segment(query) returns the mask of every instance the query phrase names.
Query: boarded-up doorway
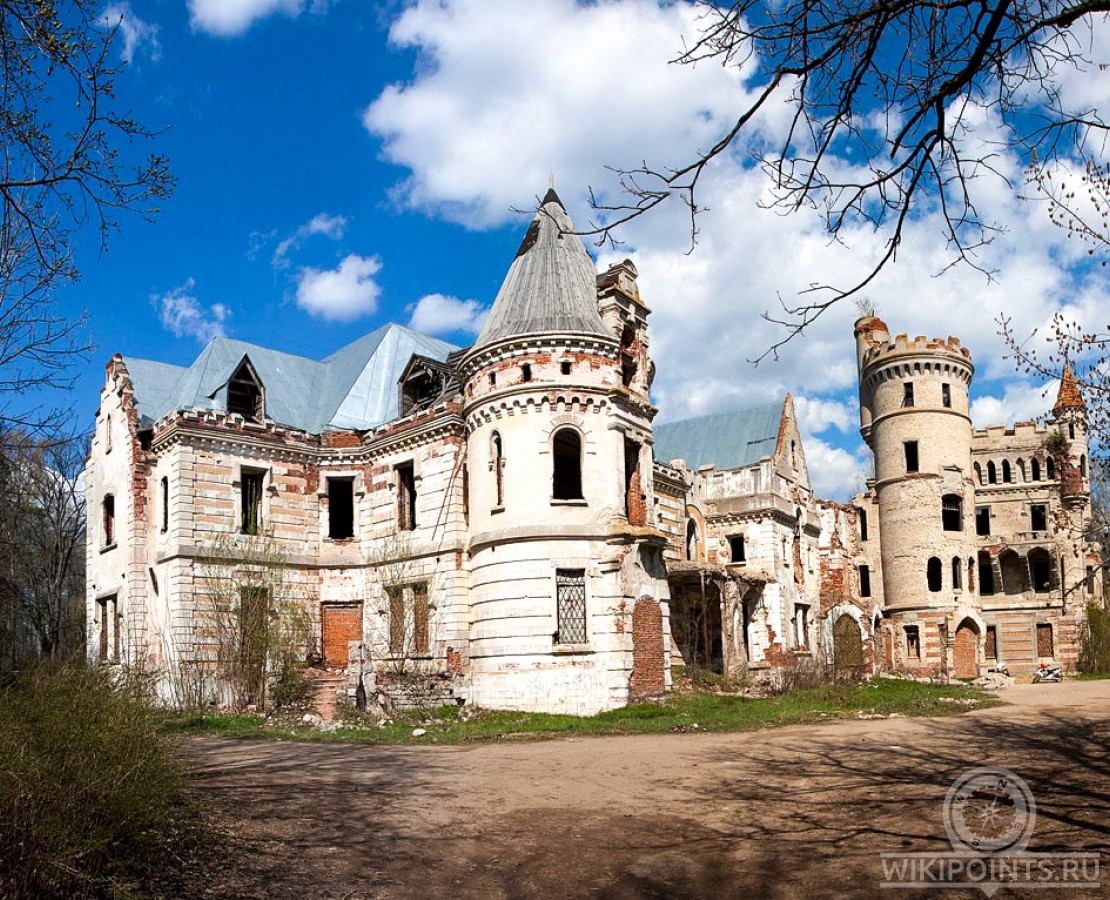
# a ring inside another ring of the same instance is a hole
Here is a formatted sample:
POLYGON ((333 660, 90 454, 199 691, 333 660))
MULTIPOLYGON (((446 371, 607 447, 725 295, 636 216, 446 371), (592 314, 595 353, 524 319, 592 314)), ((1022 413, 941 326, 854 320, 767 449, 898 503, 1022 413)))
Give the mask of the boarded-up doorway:
POLYGON ((348 664, 348 644, 352 641, 361 641, 363 636, 362 623, 362 603, 328 604, 321 605, 321 621, 324 664, 327 668, 346 668, 348 664))
POLYGON ((978 652, 979 632, 977 627, 971 620, 965 619, 957 629, 955 637, 953 654, 954 658, 954 673, 956 678, 974 678, 978 676, 978 652))
POLYGON ((839 616, 834 624, 833 631, 834 666, 838 671, 854 674, 861 672, 864 665, 864 658, 861 633, 859 625, 853 617, 845 613, 839 616))

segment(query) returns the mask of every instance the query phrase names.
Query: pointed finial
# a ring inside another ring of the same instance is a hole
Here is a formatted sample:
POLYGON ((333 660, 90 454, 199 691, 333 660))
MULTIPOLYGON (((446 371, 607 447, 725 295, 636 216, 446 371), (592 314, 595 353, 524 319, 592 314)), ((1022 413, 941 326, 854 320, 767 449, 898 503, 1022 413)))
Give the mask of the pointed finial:
POLYGON ((554 175, 553 171, 549 171, 549 189, 554 189, 554 175))

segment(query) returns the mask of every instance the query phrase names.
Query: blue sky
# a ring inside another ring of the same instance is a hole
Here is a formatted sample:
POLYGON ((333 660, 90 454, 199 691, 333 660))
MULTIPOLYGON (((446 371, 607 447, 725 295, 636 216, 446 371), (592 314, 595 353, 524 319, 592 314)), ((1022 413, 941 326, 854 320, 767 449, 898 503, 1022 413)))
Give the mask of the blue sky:
MULTIPOLYGON (((84 278, 59 299, 66 313, 87 309, 95 351, 71 399, 83 423, 90 425, 105 362, 113 352, 187 365, 216 333, 318 358, 387 321, 400 321, 463 345, 471 340, 508 267, 527 220, 511 209, 531 207, 547 187, 549 171, 580 228, 589 221, 588 185, 614 196, 606 166, 680 162, 713 139, 743 105, 753 72, 669 64, 699 24, 690 5, 649 0, 531 0, 445 0, 373 4, 350 0, 134 0, 105 6, 107 19, 121 22, 117 51, 131 62, 117 84, 120 100, 150 127, 165 128, 155 147, 170 158, 179 187, 154 224, 128 218, 102 257, 91 234, 78 249, 84 278)), ((651 308, 660 419, 674 419, 794 394, 801 415, 812 478, 822 494, 845 498, 855 489, 867 461, 858 440, 850 305, 835 309, 776 363, 747 363, 779 335, 758 314, 816 281, 845 282, 880 251, 883 239, 862 228, 845 231, 846 246, 831 245, 815 217, 783 217, 757 207, 768 187, 740 144, 709 175, 699 248, 690 255, 683 211, 666 209, 624 231, 625 247, 599 252, 599 266, 629 255, 638 265, 643 296, 651 308)), ((982 260, 999 274, 993 284, 969 269, 934 277, 946 264, 946 250, 929 209, 914 222, 899 262, 869 294, 894 332, 960 336, 977 363, 974 414, 978 425, 1031 417, 1044 410, 1043 386, 1021 380, 1003 356, 995 317, 1005 310, 1024 332, 1045 324, 1058 308, 1086 323, 1105 314, 1106 292, 1040 207, 1015 199, 1022 164, 1002 151, 998 168, 1011 178, 977 185, 981 203, 1010 229, 982 260)), ((774 139, 789 117, 786 106, 773 108, 752 139, 774 139)), ((999 125, 984 111, 977 139, 997 140, 999 125)))

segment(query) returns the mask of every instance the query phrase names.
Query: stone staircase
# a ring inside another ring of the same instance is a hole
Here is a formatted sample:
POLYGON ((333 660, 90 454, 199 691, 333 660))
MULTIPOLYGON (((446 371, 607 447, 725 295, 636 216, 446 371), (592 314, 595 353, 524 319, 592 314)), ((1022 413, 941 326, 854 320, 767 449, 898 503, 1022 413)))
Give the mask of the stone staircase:
POLYGON ((332 723, 335 718, 338 701, 340 694, 345 696, 348 689, 348 679, 346 673, 341 671, 317 670, 311 676, 315 682, 314 699, 314 706, 317 713, 326 723, 332 723))

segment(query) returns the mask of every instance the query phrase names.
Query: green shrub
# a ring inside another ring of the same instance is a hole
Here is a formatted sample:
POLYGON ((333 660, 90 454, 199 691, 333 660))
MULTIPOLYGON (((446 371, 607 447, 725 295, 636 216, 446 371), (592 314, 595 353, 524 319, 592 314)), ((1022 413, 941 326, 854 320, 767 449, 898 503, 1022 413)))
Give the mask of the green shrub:
POLYGON ((79 665, 41 667, 0 690, 0 896, 13 898, 126 897, 140 891, 150 896, 153 881, 163 885, 194 829, 195 815, 183 799, 183 774, 175 755, 138 683, 112 681, 105 673, 79 665))
POLYGON ((1084 630, 1078 661, 1078 667, 1081 672, 1087 674, 1110 674, 1110 611, 1105 604, 1092 600, 1088 605, 1087 614, 1087 624, 1084 630))

